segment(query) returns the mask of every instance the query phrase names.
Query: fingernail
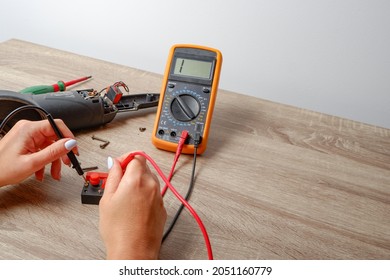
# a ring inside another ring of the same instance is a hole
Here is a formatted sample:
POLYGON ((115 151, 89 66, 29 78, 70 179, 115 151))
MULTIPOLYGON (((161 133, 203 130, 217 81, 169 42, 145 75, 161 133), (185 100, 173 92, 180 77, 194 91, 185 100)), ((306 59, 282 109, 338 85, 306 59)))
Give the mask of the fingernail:
POLYGON ((69 141, 65 142, 65 148, 69 151, 73 149, 75 146, 76 148, 77 142, 75 139, 70 139, 72 140, 67 140, 69 141))
POLYGON ((108 157, 107 160, 107 165, 108 169, 111 169, 114 163, 113 159, 111 158, 113 157, 108 157))

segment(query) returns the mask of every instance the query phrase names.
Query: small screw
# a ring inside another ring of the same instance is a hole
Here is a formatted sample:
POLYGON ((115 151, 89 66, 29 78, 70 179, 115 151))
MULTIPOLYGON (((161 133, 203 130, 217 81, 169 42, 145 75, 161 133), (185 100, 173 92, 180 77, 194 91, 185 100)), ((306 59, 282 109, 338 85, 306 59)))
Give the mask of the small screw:
POLYGON ((94 134, 92 137, 93 140, 95 140, 107 143, 108 142, 110 141, 108 141, 103 139, 95 136, 94 134))
POLYGON ((101 141, 99 142, 105 142, 99 146, 101 147, 99 148, 103 149, 107 147, 107 146, 110 142, 110 141, 102 139, 103 138, 96 137, 94 134, 92 137, 93 140, 101 141))
POLYGON ((106 142, 105 143, 100 145, 100 147, 101 149, 105 149, 108 145, 109 144, 111 143, 108 141, 106 142))

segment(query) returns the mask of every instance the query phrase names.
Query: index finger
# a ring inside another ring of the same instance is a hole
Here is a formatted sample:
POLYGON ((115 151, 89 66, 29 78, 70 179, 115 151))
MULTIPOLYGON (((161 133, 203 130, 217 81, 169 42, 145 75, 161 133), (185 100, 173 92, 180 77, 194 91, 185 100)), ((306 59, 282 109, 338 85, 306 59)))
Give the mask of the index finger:
MULTIPOLYGON (((44 120, 42 121, 41 122, 40 131, 44 136, 49 138, 56 137, 56 141, 58 137, 55 132, 53 127, 51 126, 50 122, 44 120)), ((56 125, 62 134, 64 139, 65 138, 70 138, 74 139, 75 137, 74 135, 71 131, 61 119, 55 119, 54 121, 56 125)), ((77 146, 73 149, 76 154, 78 154, 78 151, 77 146)))

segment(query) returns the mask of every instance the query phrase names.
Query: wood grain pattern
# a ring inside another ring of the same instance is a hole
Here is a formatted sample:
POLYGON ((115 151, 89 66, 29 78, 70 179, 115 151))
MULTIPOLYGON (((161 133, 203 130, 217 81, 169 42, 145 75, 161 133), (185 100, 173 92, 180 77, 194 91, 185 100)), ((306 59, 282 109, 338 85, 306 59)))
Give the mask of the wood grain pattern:
MULTIPOLYGON (((219 90, 207 151, 198 159, 196 183, 191 203, 203 220, 209 233, 216 259, 390 259, 390 130, 231 92, 219 90)), ((40 183, 31 178, 18 185, 0 188, 0 259, 103 259, 105 254, 98 230, 98 206, 80 204, 82 181, 73 170, 64 167, 61 181, 57 182, 47 176, 44 182, 40 183)), ((0 43, 0 88, 17 91, 31 85, 48 83, 93 74, 93 80, 86 82, 82 87, 99 89, 120 80, 128 84, 132 93, 159 92, 163 76, 17 40, 0 43)), ((98 165, 104 171, 107 156, 116 156, 132 150, 143 150, 155 158, 165 172, 169 171, 173 154, 155 149, 150 140, 156 110, 150 109, 120 116, 104 127, 76 132, 82 166, 98 165), (94 134, 110 140, 110 144, 104 151, 90 137, 94 134), (146 127, 146 132, 140 132, 138 127, 146 127)), ((163 245, 160 255, 160 259, 205 259, 207 255, 200 231, 189 213, 184 212, 170 236, 163 245)), ((173 183, 181 193, 186 192, 191 166, 192 156, 182 156, 173 183)), ((179 204, 170 192, 164 200, 170 220, 179 204)))

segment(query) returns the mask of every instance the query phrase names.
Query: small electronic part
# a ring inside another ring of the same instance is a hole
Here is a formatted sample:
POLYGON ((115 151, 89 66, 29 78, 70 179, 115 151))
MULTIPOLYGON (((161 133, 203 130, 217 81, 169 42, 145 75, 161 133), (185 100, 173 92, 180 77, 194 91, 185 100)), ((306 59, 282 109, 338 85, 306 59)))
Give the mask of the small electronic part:
POLYGON ((129 89, 127 85, 121 81, 119 82, 117 82, 107 88, 107 92, 106 94, 109 99, 112 100, 113 104, 118 104, 121 99, 123 95, 122 90, 121 92, 120 87, 123 87, 126 92, 129 92, 129 89))
POLYGON ((89 204, 98 205, 102 196, 103 196, 104 190, 105 185, 108 174, 109 173, 101 172, 87 172, 86 177, 86 183, 85 183, 81 193, 81 200, 82 204, 89 204))

